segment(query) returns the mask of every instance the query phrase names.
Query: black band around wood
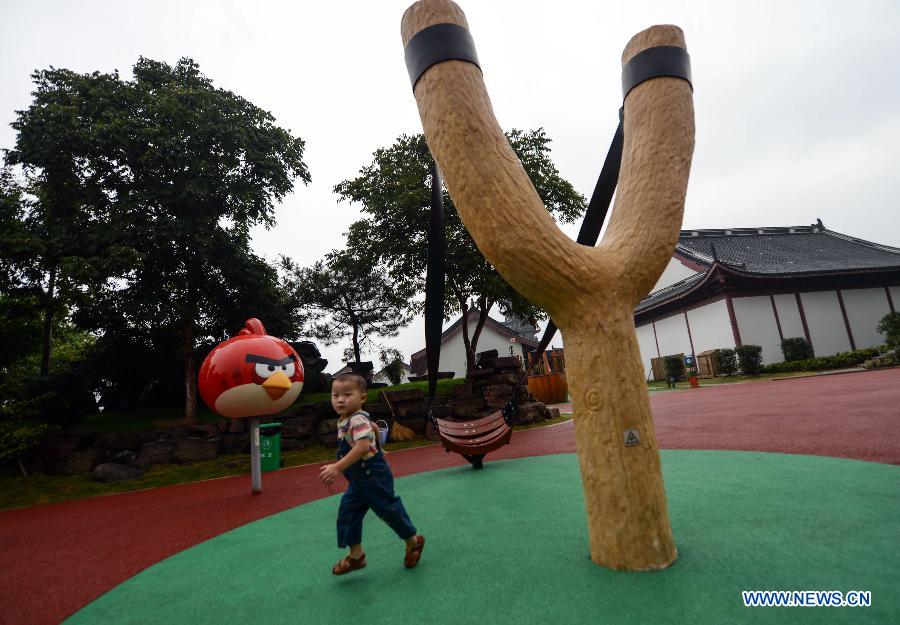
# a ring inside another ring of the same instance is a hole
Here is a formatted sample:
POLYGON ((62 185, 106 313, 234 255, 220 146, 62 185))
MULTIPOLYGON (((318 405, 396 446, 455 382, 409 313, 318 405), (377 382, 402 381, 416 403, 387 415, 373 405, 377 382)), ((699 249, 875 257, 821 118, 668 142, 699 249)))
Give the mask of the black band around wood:
POLYGON ((690 65, 690 57, 685 49, 677 46, 659 46, 657 47, 649 48, 634 56, 623 68, 622 77, 623 101, 633 88, 650 79, 660 77, 671 77, 680 78, 692 85, 692 81, 690 65))
POLYGON ((449 60, 457 60, 469 62, 480 68, 473 40, 467 29, 459 25, 447 23, 433 25, 422 30, 412 37, 405 49, 405 59, 413 90, 420 78, 431 66, 449 60))

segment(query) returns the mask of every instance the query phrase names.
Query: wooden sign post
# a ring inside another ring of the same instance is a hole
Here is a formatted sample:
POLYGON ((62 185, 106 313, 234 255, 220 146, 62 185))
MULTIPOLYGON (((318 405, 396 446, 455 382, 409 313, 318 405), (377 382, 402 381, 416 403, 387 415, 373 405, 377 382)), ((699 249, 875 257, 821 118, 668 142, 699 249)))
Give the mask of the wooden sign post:
MULTIPOLYGON (((647 391, 633 319, 634 306, 650 291, 666 266, 679 235, 694 142, 692 91, 688 82, 673 77, 650 80, 633 89, 625 101, 623 157, 616 200, 605 236, 595 248, 578 244, 560 230, 541 201, 495 118, 480 69, 471 63, 452 60, 434 65, 423 74, 414 91, 426 138, 465 225, 487 260, 525 297, 548 312, 561 331, 565 342, 567 376, 572 396, 577 446, 589 526, 590 554, 595 563, 616 569, 645 570, 667 567, 676 558, 647 391)), ((449 0, 423 0, 411 6, 402 17, 403 46, 420 31, 435 24, 448 23, 468 28, 462 9, 449 0)), ((643 50, 657 46, 685 46, 682 30, 674 26, 654 26, 632 37, 623 54, 623 64, 643 50)))

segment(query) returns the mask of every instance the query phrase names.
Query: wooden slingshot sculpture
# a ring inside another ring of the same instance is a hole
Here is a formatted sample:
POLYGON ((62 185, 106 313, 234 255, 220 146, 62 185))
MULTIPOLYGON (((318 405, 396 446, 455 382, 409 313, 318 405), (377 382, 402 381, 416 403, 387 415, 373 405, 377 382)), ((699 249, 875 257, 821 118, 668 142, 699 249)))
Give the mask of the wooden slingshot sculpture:
MULTIPOLYGON (((616 202, 604 237, 596 247, 581 246, 561 231, 548 213, 497 122, 479 68, 468 61, 450 60, 431 66, 416 83, 414 91, 426 137, 462 220, 483 254, 515 289, 549 314, 564 337, 578 453, 588 519, 591 558, 595 563, 616 569, 645 570, 667 567, 677 557, 671 530, 649 402, 633 319, 633 308, 653 287, 667 264, 679 235, 693 148, 694 127, 691 85, 677 78, 658 78, 644 82, 629 92, 624 105, 624 148, 616 202)), ((406 10, 402 22, 403 45, 424 29, 439 23, 469 28, 462 10, 450 0, 421 0, 406 10)), ((673 26, 654 26, 634 36, 623 51, 623 65, 642 51, 659 46, 686 47, 681 29, 673 26)))

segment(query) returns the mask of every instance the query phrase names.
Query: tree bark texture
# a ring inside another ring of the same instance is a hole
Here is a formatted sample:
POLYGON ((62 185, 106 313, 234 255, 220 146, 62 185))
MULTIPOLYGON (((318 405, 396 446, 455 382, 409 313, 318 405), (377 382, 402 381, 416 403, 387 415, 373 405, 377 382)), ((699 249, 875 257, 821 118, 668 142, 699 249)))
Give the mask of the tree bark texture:
POLYGON ((40 368, 40 375, 45 376, 49 375, 50 363, 52 348, 53 308, 54 307, 55 287, 58 270, 57 266, 53 266, 49 272, 42 332, 42 350, 40 368))
POLYGON ((185 419, 190 422, 196 421, 197 411, 197 379, 196 366, 194 354, 194 325, 192 320, 185 320, 182 324, 182 347, 184 367, 185 395, 185 419))
MULTIPOLYGON (((495 119, 480 69, 463 61, 445 61, 428 69, 414 89, 426 138, 462 219, 484 256, 516 290, 550 314, 564 336, 569 386, 572 394, 577 446, 588 520, 591 557, 595 563, 616 569, 645 570, 667 567, 676 558, 647 391, 633 321, 633 307, 647 294, 664 270, 679 235, 693 148, 694 126, 691 88, 685 81, 673 78, 655 78, 633 89, 625 102, 624 151, 616 200, 605 235, 597 247, 580 246, 559 229, 542 202, 495 119)), ((401 25, 404 47, 416 32, 436 23, 452 23, 468 27, 463 12, 451 0, 421 0, 407 9, 401 25)), ((682 31, 674 26, 654 26, 632 37, 623 54, 623 64, 645 48, 666 45, 685 47, 682 31)))

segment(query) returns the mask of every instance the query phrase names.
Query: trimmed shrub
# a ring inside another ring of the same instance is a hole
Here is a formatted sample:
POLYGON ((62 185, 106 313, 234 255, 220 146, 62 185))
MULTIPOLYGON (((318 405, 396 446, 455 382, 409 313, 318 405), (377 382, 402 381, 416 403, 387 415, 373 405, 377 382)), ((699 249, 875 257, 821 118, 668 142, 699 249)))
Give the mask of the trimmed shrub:
POLYGON ((735 350, 730 348, 723 348, 716 350, 715 355, 718 362, 718 371, 723 375, 729 376, 734 374, 737 370, 737 359, 735 350))
POLYGON ((857 366, 878 355, 885 347, 867 348, 850 352, 844 352, 829 356, 798 361, 775 363, 765 366, 761 372, 765 373, 781 373, 797 371, 811 371, 837 369, 857 366))
POLYGON ((886 314, 879 322, 877 328, 877 332, 885 335, 885 342, 889 347, 900 348, 900 311, 886 314))
POLYGON ((781 349, 784 356, 784 360, 787 362, 810 359, 815 357, 811 346, 804 337, 795 337, 783 339, 781 343, 781 349))
POLYGON ((748 375, 757 375, 761 372, 762 366, 762 350, 761 346, 755 345, 743 345, 735 349, 740 368, 743 374, 748 375))
POLYGON ((682 357, 678 355, 674 355, 670 356, 666 356, 664 360, 665 365, 666 377, 668 379, 675 378, 676 380, 680 380, 684 377, 685 369, 684 361, 682 357))

